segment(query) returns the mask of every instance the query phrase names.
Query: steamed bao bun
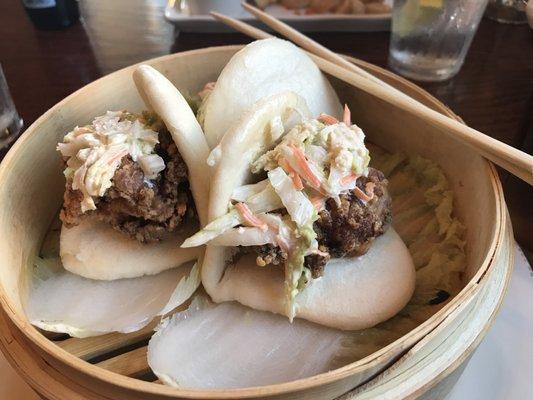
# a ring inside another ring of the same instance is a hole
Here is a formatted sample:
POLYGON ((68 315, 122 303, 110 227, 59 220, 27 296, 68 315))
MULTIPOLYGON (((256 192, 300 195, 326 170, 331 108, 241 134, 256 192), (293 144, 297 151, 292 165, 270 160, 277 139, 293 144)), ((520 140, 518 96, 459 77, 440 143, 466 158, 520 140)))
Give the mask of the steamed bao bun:
POLYGON ((207 98, 201 108, 199 118, 202 122, 208 145, 212 148, 217 145, 222 137, 234 122, 240 118, 260 99, 286 91, 291 91, 302 97, 306 102, 312 116, 318 116, 321 112, 340 118, 342 114, 342 107, 336 94, 329 82, 310 58, 300 49, 290 42, 275 38, 256 41, 248 45, 234 55, 222 71, 213 90, 207 98))
MULTIPOLYGON (((345 330, 357 330, 371 327, 394 316, 407 304, 413 293, 415 285, 415 268, 407 247, 391 226, 385 234, 376 238, 364 256, 329 260, 322 277, 314 280, 296 298, 295 316, 330 327, 345 330)), ((243 114, 223 137, 214 152, 220 156, 213 167, 209 205, 209 218, 210 222, 226 214, 234 189, 250 182, 250 163, 262 152, 273 147, 279 139, 277 135, 266 134, 273 119, 280 116, 284 125, 291 110, 306 118, 310 115, 304 100, 291 90, 258 100, 252 108, 243 114)), ((255 309, 280 314, 291 317, 286 303, 284 270, 270 266, 258 267, 254 256, 244 255, 233 264, 227 262, 234 258, 235 248, 208 244, 201 272, 203 286, 214 302, 235 301, 255 309)))
MULTIPOLYGON (((178 230, 162 235, 160 243, 142 244, 129 236, 115 230, 109 225, 98 221, 95 215, 86 215, 70 228, 62 225, 59 246, 63 269, 55 256, 55 229, 48 234, 43 244, 41 257, 37 257, 29 281, 28 300, 24 306, 26 314, 32 324, 47 331, 66 333, 73 337, 81 338, 100 335, 112 332, 129 333, 140 330, 153 320, 169 313, 193 295, 200 283, 199 264, 190 262, 201 257, 204 248, 184 249, 178 246, 196 227, 194 223, 181 224, 178 230)), ((157 113, 163 120, 188 169, 189 184, 201 224, 206 222, 209 172, 205 162, 209 151, 202 131, 194 114, 176 88, 161 74, 150 66, 138 66, 133 75, 138 89, 147 106, 157 113)), ((117 123, 104 118, 99 120, 99 131, 109 127, 108 134, 115 127, 115 133, 131 132, 135 140, 148 137, 151 145, 155 143, 153 133, 123 124, 122 130, 116 129, 117 123)), ((79 154, 80 146, 61 146, 68 157, 79 154)), ((81 137, 81 149, 86 149, 96 138, 81 137)), ((101 150, 108 151, 109 141, 101 140, 101 150)), ((122 160, 122 151, 114 154, 113 161, 122 160)), ((104 171, 111 180, 113 171, 104 171)))
MULTIPOLYGON (((75 274, 94 280, 112 280, 141 277, 147 275, 154 275, 166 270, 174 268, 199 258, 203 252, 203 248, 185 249, 180 247, 181 243, 196 227, 183 226, 160 242, 144 244, 88 216, 78 225, 70 228, 62 227, 60 239, 60 256, 65 269, 75 274)), ((134 72, 133 77, 138 90, 148 109, 153 110, 164 122, 188 169, 189 184, 201 225, 206 219, 210 172, 206 162, 209 151, 203 132, 193 112, 185 99, 172 83, 151 66, 141 65, 134 72)))

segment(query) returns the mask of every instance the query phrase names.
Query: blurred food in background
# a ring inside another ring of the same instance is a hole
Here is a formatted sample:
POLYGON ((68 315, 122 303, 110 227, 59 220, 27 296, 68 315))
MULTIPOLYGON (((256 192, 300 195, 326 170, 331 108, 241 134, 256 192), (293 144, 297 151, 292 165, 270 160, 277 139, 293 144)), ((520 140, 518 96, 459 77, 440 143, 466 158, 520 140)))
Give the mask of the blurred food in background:
POLYGON ((339 14, 382 14, 391 12, 391 7, 382 0, 256 0, 258 6, 264 9, 271 4, 278 4, 296 12, 298 14, 324 14, 328 13, 339 14))

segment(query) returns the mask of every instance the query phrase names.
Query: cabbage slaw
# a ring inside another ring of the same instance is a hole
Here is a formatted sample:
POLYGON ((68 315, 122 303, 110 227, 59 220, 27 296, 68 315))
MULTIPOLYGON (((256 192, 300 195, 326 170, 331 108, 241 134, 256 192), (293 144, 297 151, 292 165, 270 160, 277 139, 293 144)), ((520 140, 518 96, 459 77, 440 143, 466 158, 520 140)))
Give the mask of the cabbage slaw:
POLYGON ((155 179, 165 167, 165 162, 160 156, 154 153, 155 146, 159 143, 157 132, 151 129, 139 116, 123 111, 108 111, 105 115, 96 117, 89 126, 76 127, 70 132, 66 134, 62 142, 58 144, 57 149, 66 160, 67 167, 64 171, 65 178, 72 179, 72 188, 79 191, 84 195, 81 204, 82 212, 96 209, 95 198, 104 196, 105 192, 113 185, 112 179, 124 156, 130 155, 134 162, 138 162, 147 180, 155 179))

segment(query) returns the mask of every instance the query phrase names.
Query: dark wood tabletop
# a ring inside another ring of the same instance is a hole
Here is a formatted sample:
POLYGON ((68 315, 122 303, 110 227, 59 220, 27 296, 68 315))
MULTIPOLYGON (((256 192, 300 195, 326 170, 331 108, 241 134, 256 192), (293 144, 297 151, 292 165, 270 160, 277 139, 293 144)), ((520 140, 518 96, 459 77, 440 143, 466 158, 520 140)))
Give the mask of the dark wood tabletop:
MULTIPOLYGON (((136 62, 173 52, 218 45, 247 43, 251 39, 239 34, 180 33, 164 20, 163 13, 166 2, 162 0, 80 0, 82 20, 69 28, 59 31, 38 31, 30 22, 20 0, 2 0, 0 7, 0 61, 17 108, 27 126, 57 102, 74 91, 103 75, 136 62)), ((533 31, 526 25, 506 25, 483 19, 462 69, 456 77, 443 83, 418 83, 464 119, 467 124, 491 136, 532 153, 533 149, 533 31)), ((387 67, 389 32, 373 33, 317 33, 309 36, 337 52, 348 54, 383 67, 387 67)), ((503 173, 502 177, 517 239, 529 249, 533 249, 533 229, 532 220, 533 188, 515 178, 503 173)))

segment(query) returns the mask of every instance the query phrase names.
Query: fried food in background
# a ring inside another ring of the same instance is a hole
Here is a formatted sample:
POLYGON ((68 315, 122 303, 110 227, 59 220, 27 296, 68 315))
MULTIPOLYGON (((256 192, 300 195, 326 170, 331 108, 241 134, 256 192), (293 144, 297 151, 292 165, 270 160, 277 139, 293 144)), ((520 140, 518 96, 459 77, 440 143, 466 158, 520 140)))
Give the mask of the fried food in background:
POLYGON ((293 10, 297 13, 312 14, 343 14, 347 15, 354 14, 378 14, 391 13, 391 8, 382 0, 264 0, 256 2, 262 9, 271 4, 278 4, 288 9, 293 10))

